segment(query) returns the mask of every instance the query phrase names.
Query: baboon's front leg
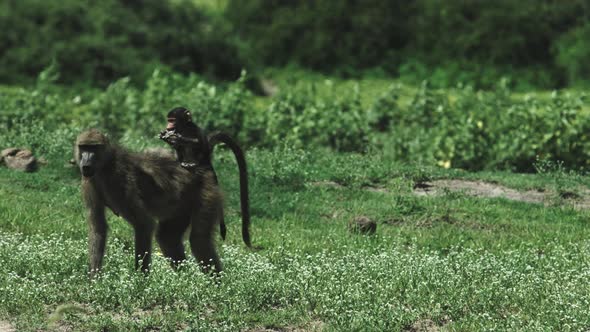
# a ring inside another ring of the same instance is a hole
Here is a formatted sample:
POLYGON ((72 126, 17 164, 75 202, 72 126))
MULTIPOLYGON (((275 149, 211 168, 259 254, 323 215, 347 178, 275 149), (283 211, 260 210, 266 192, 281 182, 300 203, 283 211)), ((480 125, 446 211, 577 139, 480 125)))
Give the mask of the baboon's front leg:
POLYGON ((104 206, 93 206, 88 208, 89 245, 90 273, 92 277, 101 270, 106 245, 107 227, 105 215, 105 210, 104 206))

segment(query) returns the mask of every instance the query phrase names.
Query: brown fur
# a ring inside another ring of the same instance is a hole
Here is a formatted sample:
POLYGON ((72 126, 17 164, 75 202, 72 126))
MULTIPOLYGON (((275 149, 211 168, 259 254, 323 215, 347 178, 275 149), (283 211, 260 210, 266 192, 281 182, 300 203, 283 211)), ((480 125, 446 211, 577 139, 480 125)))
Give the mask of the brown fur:
MULTIPOLYGON (((213 148, 219 144, 224 144, 230 148, 234 154, 238 165, 240 186, 240 200, 242 216, 242 237, 246 245, 250 248, 251 244, 249 230, 250 220, 247 165, 244 152, 235 140, 228 134, 220 132, 207 136, 202 128, 192 121, 192 117, 190 111, 183 107, 176 107, 167 114, 168 124, 167 129, 160 133, 160 137, 174 148, 179 162, 186 168, 190 170, 194 166, 210 169, 215 176, 215 171, 212 164, 213 148)), ((223 218, 220 221, 220 233, 224 241, 226 236, 226 227, 223 218)))
POLYGON ((75 157, 82 174, 82 196, 87 208, 89 231, 89 252, 91 273, 96 273, 101 267, 105 249, 107 226, 105 215, 105 206, 127 220, 135 230, 135 264, 144 271, 148 271, 151 258, 151 246, 154 231, 163 254, 175 263, 186 259, 182 242, 183 233, 191 226, 189 238, 193 255, 204 264, 204 270, 208 271, 208 264, 212 265, 216 271, 221 271, 221 265, 214 246, 213 237, 215 226, 223 215, 223 202, 222 195, 211 171, 203 168, 190 172, 181 167, 173 157, 154 153, 132 153, 109 143, 107 138, 95 129, 80 134, 76 142, 75 157))

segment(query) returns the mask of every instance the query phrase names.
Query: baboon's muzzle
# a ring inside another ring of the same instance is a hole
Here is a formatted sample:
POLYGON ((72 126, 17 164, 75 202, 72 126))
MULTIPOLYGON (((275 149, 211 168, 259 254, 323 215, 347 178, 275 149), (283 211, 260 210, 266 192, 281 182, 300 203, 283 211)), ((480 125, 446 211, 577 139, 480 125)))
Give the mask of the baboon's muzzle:
POLYGON ((84 177, 91 177, 93 176, 95 172, 94 173, 94 168, 90 166, 82 166, 81 168, 81 172, 84 177))
POLYGON ((85 151, 81 151, 80 156, 79 166, 81 172, 84 177, 90 177, 94 175, 95 171, 94 163, 96 157, 94 152, 85 151))

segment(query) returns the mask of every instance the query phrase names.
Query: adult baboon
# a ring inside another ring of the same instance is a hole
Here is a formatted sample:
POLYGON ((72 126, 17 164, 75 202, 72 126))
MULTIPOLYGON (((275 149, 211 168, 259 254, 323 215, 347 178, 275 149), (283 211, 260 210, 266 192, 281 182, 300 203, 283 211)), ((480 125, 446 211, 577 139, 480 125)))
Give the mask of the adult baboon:
POLYGON ((156 232, 156 238, 164 256, 170 258, 174 264, 186 258, 182 241, 183 234, 190 225, 190 244, 192 253, 198 261, 204 263, 204 270, 208 271, 208 264, 212 264, 216 272, 222 269, 214 244, 212 234, 223 213, 222 195, 210 170, 198 168, 191 172, 178 166, 178 162, 173 158, 153 153, 132 153, 109 142, 105 135, 96 130, 90 130, 80 134, 76 141, 75 158, 82 174, 82 194, 88 213, 90 270, 93 275, 101 268, 106 244, 107 226, 105 215, 105 206, 127 220, 135 230, 135 265, 145 271, 149 269, 153 233, 156 232))
MULTIPOLYGON (((242 237, 247 246, 251 246, 249 235, 250 214, 249 209, 248 184, 247 168, 244 154, 242 150, 235 140, 230 136, 224 133, 218 132, 206 137, 204 130, 203 130, 192 121, 192 117, 190 111, 183 107, 176 107, 167 113, 167 126, 165 130, 160 133, 160 138, 173 147, 176 153, 178 160, 185 169, 190 170, 197 168, 205 168, 212 171, 217 183, 217 177, 213 168, 212 159, 213 148, 220 143, 226 144, 233 152, 238 164, 240 181, 240 200, 242 216, 242 237)), ((226 229, 223 217, 220 222, 220 232, 223 239, 225 239, 226 233, 226 229)))

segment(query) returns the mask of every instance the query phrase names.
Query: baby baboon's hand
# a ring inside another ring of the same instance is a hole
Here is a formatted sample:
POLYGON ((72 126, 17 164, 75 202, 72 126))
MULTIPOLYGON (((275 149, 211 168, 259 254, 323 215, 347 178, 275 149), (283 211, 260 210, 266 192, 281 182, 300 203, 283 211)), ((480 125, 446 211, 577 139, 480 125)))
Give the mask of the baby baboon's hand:
POLYGON ((184 168, 192 172, 196 169, 197 165, 196 163, 186 162, 182 162, 181 165, 184 168))
POLYGON ((165 130, 160 133, 160 139, 164 140, 167 143, 173 146, 177 145, 179 136, 175 131, 169 130, 165 130))

